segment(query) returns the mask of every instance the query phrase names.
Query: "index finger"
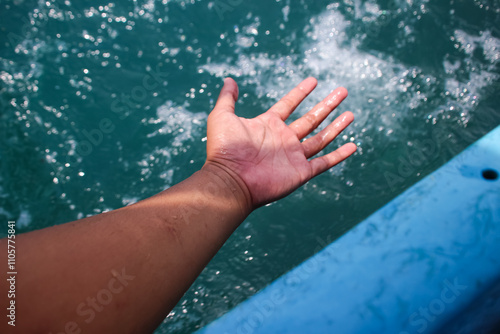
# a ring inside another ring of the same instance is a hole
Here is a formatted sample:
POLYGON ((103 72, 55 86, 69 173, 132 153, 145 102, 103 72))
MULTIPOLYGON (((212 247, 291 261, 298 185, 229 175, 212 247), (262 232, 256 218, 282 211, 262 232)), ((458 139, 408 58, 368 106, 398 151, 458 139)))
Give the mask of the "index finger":
POLYGON ((271 108, 270 107, 269 112, 273 112, 279 115, 279 116, 284 122, 301 102, 313 91, 317 84, 317 79, 310 77, 304 80, 281 99, 271 108))

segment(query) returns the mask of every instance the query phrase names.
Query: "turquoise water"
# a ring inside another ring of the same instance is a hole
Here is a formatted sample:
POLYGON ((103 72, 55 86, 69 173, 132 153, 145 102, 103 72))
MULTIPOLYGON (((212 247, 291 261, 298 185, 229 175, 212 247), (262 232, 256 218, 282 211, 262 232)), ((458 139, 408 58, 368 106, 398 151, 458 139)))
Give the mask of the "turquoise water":
POLYGON ((204 163, 206 116, 213 106, 224 76, 232 76, 241 85, 237 113, 248 118, 263 112, 302 79, 311 75, 319 79, 318 88, 293 116, 298 117, 338 85, 346 86, 350 94, 339 111, 352 110, 357 120, 332 148, 350 140, 360 146, 355 156, 312 181, 287 198, 255 211, 238 229, 159 328, 156 333, 190 333, 228 311, 336 238, 500 123, 500 5, 495 1, 322 1, 134 1, 109 3, 96 1, 0 1, 0 218, 17 220, 18 232, 25 232, 111 210, 154 194, 189 176, 204 163))

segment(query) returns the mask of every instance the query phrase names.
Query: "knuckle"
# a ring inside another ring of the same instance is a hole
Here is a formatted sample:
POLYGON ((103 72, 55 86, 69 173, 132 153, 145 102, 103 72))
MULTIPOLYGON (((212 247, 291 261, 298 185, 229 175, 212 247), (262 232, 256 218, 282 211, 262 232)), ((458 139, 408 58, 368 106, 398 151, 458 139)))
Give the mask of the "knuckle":
POLYGON ((285 108, 290 109, 291 109, 295 108, 295 104, 293 100, 288 97, 284 96, 281 101, 285 108))
POLYGON ((317 127, 318 124, 317 123, 316 117, 308 113, 303 116, 305 121, 307 121, 313 129, 317 127))

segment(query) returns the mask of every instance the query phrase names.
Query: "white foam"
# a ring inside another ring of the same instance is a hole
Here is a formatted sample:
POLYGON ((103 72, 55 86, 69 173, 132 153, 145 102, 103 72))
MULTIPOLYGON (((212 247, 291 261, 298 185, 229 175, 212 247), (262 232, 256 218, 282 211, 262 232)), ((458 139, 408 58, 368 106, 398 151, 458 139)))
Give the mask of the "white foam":
POLYGON ((19 227, 26 227, 31 224, 32 218, 30 214, 27 210, 21 210, 20 214, 17 220, 16 221, 16 226, 19 227))
POLYGON ((125 196, 122 197, 122 204, 125 206, 131 205, 139 201, 140 199, 137 197, 133 197, 125 195, 125 196))
POLYGON ((455 42, 455 47, 464 53, 465 57, 462 59, 458 59, 453 62, 446 60, 442 63, 446 73, 445 84, 446 94, 453 98, 447 102, 446 108, 455 110, 461 113, 462 118, 462 122, 467 123, 470 117, 470 112, 477 104, 480 97, 487 88, 493 85, 499 79, 499 75, 495 72, 495 68, 498 64, 500 59, 500 39, 493 37, 489 31, 481 32, 480 35, 472 35, 462 30, 455 30, 451 40, 455 42), (484 57, 489 63, 480 62, 474 55, 478 50, 479 47, 484 57), (460 74, 462 72, 468 73, 468 77, 460 74))
MULTIPOLYGON (((319 82, 312 98, 317 102, 337 86, 346 86, 350 96, 339 109, 353 111, 357 120, 351 129, 357 129, 354 134, 350 132, 349 137, 364 137, 358 130, 371 128, 384 130, 387 136, 396 139, 406 134, 397 133, 402 119, 417 110, 423 114, 422 119, 431 114, 435 123, 437 114, 449 112, 452 105, 461 105, 462 116, 459 120, 465 126, 471 113, 485 88, 494 83, 498 78, 494 68, 498 64, 500 47, 499 40, 486 31, 479 36, 472 36, 460 30, 455 31, 457 47, 462 49, 466 57, 464 61, 470 76, 466 82, 457 75, 456 69, 465 64, 445 60, 443 65, 447 74, 445 78, 437 78, 435 72, 428 72, 416 66, 409 66, 400 62, 388 55, 364 51, 360 46, 366 37, 363 33, 348 36, 348 28, 352 23, 336 10, 336 4, 331 4, 323 13, 311 18, 304 28, 307 37, 301 44, 301 52, 286 56, 275 56, 257 52, 249 53, 250 49, 243 54, 236 54, 228 60, 204 64, 200 68, 218 77, 235 76, 240 85, 255 87, 255 92, 258 98, 267 97, 275 101, 285 94, 307 76, 311 75, 317 78, 319 82), (486 66, 473 58, 474 51, 479 45, 490 64, 486 66), (443 103, 434 110, 427 109, 429 96, 434 99, 438 98, 443 103), (444 97, 436 97, 435 92, 441 90, 443 81, 447 92, 444 97)), ((381 20, 387 13, 379 8, 376 3, 355 1, 355 16, 365 21, 381 20)), ((402 1, 403 8, 392 9, 396 14, 417 7, 422 14, 426 12, 426 1, 421 1, 417 4, 402 1)), ((295 112, 296 116, 303 114, 313 103, 307 102, 295 112)), ((410 28, 403 31, 407 39, 413 32, 410 28)), ((290 40, 294 38, 293 32, 289 37, 283 40, 290 40)), ((225 43, 232 43, 226 38, 225 43)), ((238 34, 244 36, 244 31, 238 34)), ((237 35, 237 40, 242 37, 237 35)))
POLYGON ((174 134, 175 136, 171 145, 175 147, 182 147, 186 141, 201 136, 201 130, 206 122, 208 115, 204 112, 195 113, 188 110, 189 104, 187 101, 181 106, 177 105, 172 101, 167 101, 164 104, 157 108, 157 117, 148 120, 150 124, 164 123, 163 127, 148 135, 148 137, 153 137, 162 134, 174 134))
MULTIPOLYGON (((320 81, 314 95, 321 98, 340 85, 348 88, 351 97, 342 105, 342 110, 350 109, 356 114, 357 124, 361 126, 366 123, 369 113, 379 113, 378 121, 386 127, 394 126, 394 119, 402 115, 392 115, 391 106, 399 103, 400 94, 411 95, 410 109, 419 106, 424 97, 409 89, 412 85, 411 80, 423 73, 417 68, 409 68, 398 63, 389 57, 381 58, 359 50, 358 46, 362 37, 348 38, 345 30, 350 23, 339 12, 329 10, 311 19, 305 29, 307 38, 302 45, 302 55, 271 57, 264 53, 256 53, 248 55, 238 54, 231 62, 205 64, 200 67, 216 76, 222 77, 228 75, 240 78, 239 83, 243 85, 254 85, 258 98, 266 96, 276 101, 308 75, 314 76, 320 81)), ((302 115, 308 108, 301 108, 295 114, 302 115)), ((370 11, 377 12, 377 7, 368 7, 370 11)), ((435 77, 429 76, 429 82, 435 82, 435 77)))

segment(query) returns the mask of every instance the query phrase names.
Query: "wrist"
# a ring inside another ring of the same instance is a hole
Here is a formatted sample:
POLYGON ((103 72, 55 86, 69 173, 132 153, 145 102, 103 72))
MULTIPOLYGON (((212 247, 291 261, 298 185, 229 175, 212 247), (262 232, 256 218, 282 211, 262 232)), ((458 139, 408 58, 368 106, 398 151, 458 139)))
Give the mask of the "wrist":
POLYGON ((226 188, 228 192, 240 208, 243 215, 248 216, 254 209, 251 193, 245 183, 238 175, 222 164, 212 161, 206 161, 199 173, 205 174, 209 179, 213 179, 215 183, 226 188))

